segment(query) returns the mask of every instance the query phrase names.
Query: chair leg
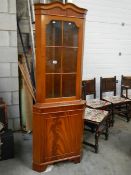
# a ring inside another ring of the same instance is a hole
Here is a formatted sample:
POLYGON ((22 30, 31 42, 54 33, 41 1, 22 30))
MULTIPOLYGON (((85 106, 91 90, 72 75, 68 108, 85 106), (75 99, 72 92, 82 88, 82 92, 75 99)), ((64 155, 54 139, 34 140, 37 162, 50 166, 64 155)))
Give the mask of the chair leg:
POLYGON ((112 128, 114 125, 114 121, 115 123, 114 116, 114 107, 112 103, 112 119, 111 124, 112 122, 112 128))
POLYGON ((109 129, 112 125, 112 117, 113 119, 112 114, 112 108, 110 112, 109 110, 109 114, 108 125, 109 129))
POLYGON ((99 135, 98 130, 97 128, 95 135, 95 153, 98 153, 98 149, 99 145, 98 146, 99 135))
POLYGON ((95 131, 94 127, 91 127, 91 132, 94 133, 95 131))
POLYGON ((131 103, 128 103, 128 110, 129 122, 131 118, 131 103))
MULTIPOLYGON (((108 126, 111 127, 111 117, 110 115, 108 126)), ((112 114, 111 113, 111 115, 112 115, 112 114)))
POLYGON ((109 122, 107 118, 106 123, 106 127, 105 136, 105 140, 108 140, 109 134, 109 128, 108 130, 109 126, 109 122))
POLYGON ((127 115, 126 113, 127 118, 127 122, 131 121, 130 120, 130 114, 129 116, 130 111, 129 108, 129 104, 126 103, 126 107, 127 115))

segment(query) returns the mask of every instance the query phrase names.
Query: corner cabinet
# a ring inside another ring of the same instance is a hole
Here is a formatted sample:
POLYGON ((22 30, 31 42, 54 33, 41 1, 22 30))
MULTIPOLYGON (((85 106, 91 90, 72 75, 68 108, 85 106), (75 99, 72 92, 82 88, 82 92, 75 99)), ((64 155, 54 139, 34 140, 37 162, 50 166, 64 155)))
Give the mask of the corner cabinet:
POLYGON ((47 165, 51 164, 55 162, 66 160, 71 160, 75 162, 75 163, 80 162, 81 154, 83 131, 83 117, 85 105, 85 102, 81 100, 82 59, 83 42, 84 30, 85 15, 87 10, 78 7, 70 3, 64 4, 57 2, 47 4, 36 4, 35 7, 36 25, 35 23, 36 31, 36 99, 37 103, 33 107, 33 169, 40 172, 46 169, 47 165))

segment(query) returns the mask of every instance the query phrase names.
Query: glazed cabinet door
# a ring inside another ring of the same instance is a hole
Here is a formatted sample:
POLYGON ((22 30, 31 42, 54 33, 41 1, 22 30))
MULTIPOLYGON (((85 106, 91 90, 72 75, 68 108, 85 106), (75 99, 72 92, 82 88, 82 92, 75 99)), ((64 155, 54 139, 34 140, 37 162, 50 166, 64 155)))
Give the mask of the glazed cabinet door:
POLYGON ((80 70, 79 66, 80 62, 79 60, 81 50, 79 48, 80 44, 78 43, 81 37, 80 34, 80 24, 74 21, 68 20, 66 21, 58 19, 49 18, 45 20, 45 25, 44 23, 43 31, 44 35, 41 37, 45 38, 45 42, 42 46, 42 51, 44 56, 43 59, 43 69, 41 65, 41 72, 43 72, 42 76, 43 82, 45 89, 43 89, 41 84, 41 94, 42 96, 45 100, 45 102, 61 101, 66 99, 67 100, 74 100, 78 98, 78 92, 77 88, 78 86, 80 90, 80 82, 79 84, 80 76, 80 70))
POLYGON ((46 26, 46 71, 45 75, 46 93, 46 98, 56 98, 61 96, 61 74, 62 50, 62 21, 51 20, 46 26))
POLYGON ((63 51, 62 68, 62 74, 63 72, 62 79, 62 96, 65 97, 76 96, 76 82, 77 82, 76 78, 78 73, 77 70, 78 47, 78 28, 75 23, 75 22, 68 21, 64 21, 63 24, 63 51))

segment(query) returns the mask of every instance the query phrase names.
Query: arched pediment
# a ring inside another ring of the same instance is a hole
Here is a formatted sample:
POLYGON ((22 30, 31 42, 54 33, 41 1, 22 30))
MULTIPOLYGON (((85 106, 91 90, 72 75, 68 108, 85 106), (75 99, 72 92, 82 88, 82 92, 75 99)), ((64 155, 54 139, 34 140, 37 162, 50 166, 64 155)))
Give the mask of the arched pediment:
POLYGON ((51 15, 51 16, 54 15, 61 16, 74 17, 81 18, 85 18, 85 17, 87 10, 79 7, 71 3, 68 3, 64 4, 60 2, 54 2, 47 4, 39 3, 35 4, 35 8, 36 14, 51 15))

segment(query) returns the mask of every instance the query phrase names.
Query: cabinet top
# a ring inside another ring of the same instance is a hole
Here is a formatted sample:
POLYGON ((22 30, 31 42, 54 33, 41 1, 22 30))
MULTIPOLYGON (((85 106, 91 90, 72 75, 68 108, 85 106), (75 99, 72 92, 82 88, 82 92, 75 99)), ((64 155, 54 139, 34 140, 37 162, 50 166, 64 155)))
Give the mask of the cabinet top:
POLYGON ((72 110, 76 108, 80 108, 78 109, 85 107, 85 100, 76 100, 74 101, 65 102, 49 103, 36 103, 33 107, 34 112, 43 112, 43 113, 48 110, 51 112, 52 110, 52 113, 54 109, 54 111, 58 111, 58 110, 62 112, 62 110, 70 108, 70 111, 72 106, 72 110))
POLYGON ((66 3, 66 4, 59 2, 51 2, 53 3, 46 4, 40 3, 36 3, 35 6, 35 14, 38 15, 45 15, 56 16, 54 15, 61 16, 70 17, 85 18, 87 10, 83 8, 81 8, 71 3, 66 3))

